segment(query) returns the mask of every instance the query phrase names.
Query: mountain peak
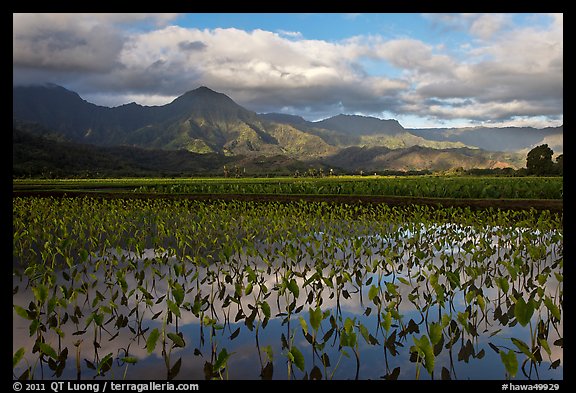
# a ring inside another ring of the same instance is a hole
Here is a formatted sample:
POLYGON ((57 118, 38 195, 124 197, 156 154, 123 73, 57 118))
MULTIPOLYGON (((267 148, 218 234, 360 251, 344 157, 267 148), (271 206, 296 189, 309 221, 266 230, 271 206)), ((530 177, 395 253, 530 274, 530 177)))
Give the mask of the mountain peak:
POLYGON ((213 93, 217 93, 217 92, 205 86, 201 86, 196 89, 192 91, 195 92, 204 92, 209 93, 207 92, 213 93))
POLYGON ((381 134, 394 135, 403 132, 404 129, 397 120, 391 119, 383 119, 367 116, 340 114, 339 115, 316 122, 314 123, 319 127, 349 134, 363 135, 370 135, 381 134))
POLYGON ((209 103, 212 105, 237 105, 232 99, 225 94, 217 92, 205 86, 201 86, 193 90, 191 90, 176 98, 172 103, 183 102, 200 102, 209 103))

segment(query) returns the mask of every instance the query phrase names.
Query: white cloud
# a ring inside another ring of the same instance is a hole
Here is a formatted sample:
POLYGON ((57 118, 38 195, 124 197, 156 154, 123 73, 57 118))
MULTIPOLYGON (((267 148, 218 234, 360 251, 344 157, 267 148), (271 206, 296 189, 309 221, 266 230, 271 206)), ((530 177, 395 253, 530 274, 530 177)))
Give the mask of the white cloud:
POLYGON ((508 18, 506 15, 500 14, 481 14, 472 20, 470 26, 470 33, 474 35, 484 39, 488 39, 501 30, 507 22, 508 18))
POLYGON ((232 28, 202 29, 186 28, 171 24, 177 16, 173 14, 14 14, 13 43, 14 83, 31 82, 55 82, 108 105, 119 105, 124 99, 150 105, 166 103, 187 91, 203 85, 229 95, 240 104, 259 112, 277 111, 284 106, 306 116, 318 118, 335 115, 334 111, 371 114, 413 115, 438 119, 470 118, 476 120, 504 121, 532 116, 545 116, 556 119, 562 116, 563 90, 563 14, 552 14, 548 25, 539 23, 526 27, 514 27, 511 16, 499 14, 435 14, 426 16, 443 31, 454 30, 471 35, 470 40, 453 47, 440 43, 433 44, 413 38, 385 39, 379 35, 351 37, 338 42, 304 39, 300 32, 280 30, 274 32, 259 30, 248 31, 232 28), (371 64, 382 64, 383 68, 399 70, 391 78, 385 72, 367 71, 362 64, 367 58, 371 64))
POLYGON ((282 30, 277 30, 277 33, 282 36, 295 39, 301 39, 303 36, 301 32, 290 31, 282 30))

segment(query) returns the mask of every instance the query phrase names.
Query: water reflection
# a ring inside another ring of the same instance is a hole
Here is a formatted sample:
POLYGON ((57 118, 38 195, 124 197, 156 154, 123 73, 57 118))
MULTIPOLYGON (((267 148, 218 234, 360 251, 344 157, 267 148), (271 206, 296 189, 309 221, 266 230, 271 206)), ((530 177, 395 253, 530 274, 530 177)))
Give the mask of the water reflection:
MULTIPOLYGON (((29 334, 32 323, 13 311, 13 352, 24 347, 26 356, 13 371, 18 376, 31 366, 34 378, 56 378, 46 355, 40 356, 35 344, 39 335, 59 354, 68 347, 66 364, 58 378, 199 379, 214 377, 241 379, 318 377, 340 379, 420 378, 501 379, 507 374, 498 351, 515 350, 519 362, 518 379, 563 379, 562 322, 557 320, 541 300, 526 326, 518 323, 514 308, 516 298, 537 301, 547 298, 562 311, 559 297, 562 251, 561 233, 537 233, 522 229, 507 232, 496 227, 481 231, 449 224, 425 226, 414 224, 389 233, 361 233, 356 237, 342 237, 340 231, 320 231, 301 236, 297 242, 283 241, 268 243, 255 239, 253 245, 226 256, 227 260, 205 265, 201 260, 183 259, 148 248, 139 253, 113 249, 86 264, 58 272, 48 297, 56 299, 57 306, 44 305, 41 315, 47 330, 29 334), (441 325, 441 343, 434 346, 433 374, 413 350, 415 339, 432 338, 432 324, 441 325), (526 355, 512 338, 539 349, 526 355), (57 320, 48 320, 48 307, 56 308, 57 320), (153 330, 161 334, 153 346, 149 341, 153 330), (321 310, 321 320, 312 320, 313 310, 321 310), (114 361, 102 363, 109 354, 114 361), (121 360, 135 358, 136 364, 121 360), (176 333, 184 345, 178 345, 176 333)), ((38 298, 26 279, 14 274, 14 304, 25 309, 38 298)))

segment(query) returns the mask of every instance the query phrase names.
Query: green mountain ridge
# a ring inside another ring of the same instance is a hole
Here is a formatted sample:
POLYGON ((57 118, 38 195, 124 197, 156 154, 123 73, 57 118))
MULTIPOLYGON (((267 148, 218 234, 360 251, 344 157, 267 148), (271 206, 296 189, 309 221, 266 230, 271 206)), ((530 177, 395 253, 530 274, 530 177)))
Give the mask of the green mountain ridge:
POLYGON ((59 143, 72 143, 71 149, 86 144, 98 147, 132 147, 145 156, 146 151, 179 151, 207 155, 220 165, 220 157, 239 157, 249 163, 264 157, 284 157, 298 168, 314 165, 328 165, 345 170, 433 170, 451 167, 467 167, 492 168, 506 166, 517 168, 523 166, 529 143, 544 139, 562 143, 562 129, 540 130, 522 128, 531 138, 520 138, 517 129, 513 134, 519 142, 504 155, 483 147, 500 137, 502 141, 513 140, 507 130, 489 129, 484 138, 481 129, 459 131, 406 129, 395 119, 382 120, 372 117, 342 114, 316 122, 308 121, 299 116, 273 113, 259 114, 244 108, 225 95, 203 86, 182 95, 163 106, 147 106, 131 103, 111 108, 93 104, 83 99, 79 95, 60 86, 47 84, 42 86, 13 86, 13 119, 16 131, 22 131, 21 124, 28 124, 26 131, 59 143), (42 127, 30 127, 35 123, 42 127))

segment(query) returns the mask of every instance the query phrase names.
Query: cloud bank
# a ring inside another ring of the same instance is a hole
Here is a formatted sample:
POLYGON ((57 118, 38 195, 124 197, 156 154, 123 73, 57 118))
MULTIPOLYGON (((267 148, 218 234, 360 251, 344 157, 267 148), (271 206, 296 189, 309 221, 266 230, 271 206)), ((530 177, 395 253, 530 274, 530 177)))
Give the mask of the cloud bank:
POLYGON ((490 14, 428 15, 423 19, 447 34, 455 30, 471 38, 456 50, 410 37, 387 38, 377 35, 360 35, 337 41, 306 39, 300 32, 255 30, 249 31, 232 28, 201 29, 177 25, 174 14, 13 14, 13 83, 18 84, 53 82, 76 91, 85 99, 106 105, 113 106, 135 101, 145 105, 162 105, 187 91, 203 85, 229 95, 240 104, 257 112, 283 112, 297 114, 312 120, 342 113, 356 113, 381 117, 413 116, 440 122, 461 119, 473 124, 504 124, 512 122, 563 122, 563 15, 550 15, 546 24, 515 26, 509 15, 490 14))

